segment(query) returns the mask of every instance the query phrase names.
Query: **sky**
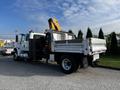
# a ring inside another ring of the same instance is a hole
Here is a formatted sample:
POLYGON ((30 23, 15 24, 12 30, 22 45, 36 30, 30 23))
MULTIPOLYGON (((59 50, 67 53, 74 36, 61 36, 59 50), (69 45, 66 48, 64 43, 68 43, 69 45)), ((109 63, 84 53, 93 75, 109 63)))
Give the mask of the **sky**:
POLYGON ((81 29, 83 33, 86 33, 88 27, 90 27, 92 30, 93 34, 98 34, 100 28, 102 27, 104 33, 107 34, 108 34, 114 31, 117 33, 120 33, 120 0, 0 0, 0 36, 3 35, 11 34, 15 34, 16 30, 19 33, 25 33, 32 29, 33 30, 37 32, 44 32, 44 30, 49 28, 48 25, 48 19, 52 17, 53 17, 57 18, 62 28, 62 30, 67 31, 70 29, 76 34, 79 32, 77 31, 81 29))

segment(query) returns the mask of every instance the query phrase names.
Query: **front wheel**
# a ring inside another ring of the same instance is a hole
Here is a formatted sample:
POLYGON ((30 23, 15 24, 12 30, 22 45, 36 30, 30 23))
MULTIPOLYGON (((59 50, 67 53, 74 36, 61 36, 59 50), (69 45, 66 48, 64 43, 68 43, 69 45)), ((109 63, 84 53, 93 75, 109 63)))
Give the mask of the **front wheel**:
POLYGON ((61 68, 64 73, 69 74, 76 71, 78 69, 79 65, 79 64, 76 59, 75 61, 72 57, 68 56, 62 56, 60 62, 61 60, 60 64, 61 68))
POLYGON ((13 56, 13 60, 16 61, 20 60, 19 59, 18 54, 17 52, 14 52, 13 56))

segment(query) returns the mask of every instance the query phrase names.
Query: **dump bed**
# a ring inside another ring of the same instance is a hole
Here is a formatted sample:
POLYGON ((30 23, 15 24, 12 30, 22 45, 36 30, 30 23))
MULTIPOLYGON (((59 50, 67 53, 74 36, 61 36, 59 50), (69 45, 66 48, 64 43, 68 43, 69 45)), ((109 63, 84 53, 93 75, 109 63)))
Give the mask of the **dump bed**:
POLYGON ((105 52, 107 48, 106 47, 106 40, 102 39, 95 38, 91 38, 89 39, 90 45, 89 43, 91 52, 93 54, 97 53, 101 53, 105 52))
POLYGON ((84 51, 84 46, 82 41, 78 40, 62 40, 60 41, 55 41, 54 44, 54 52, 63 52, 76 53, 83 53, 84 51))
POLYGON ((91 39, 87 39, 82 41, 77 39, 71 40, 67 40, 55 41, 54 44, 54 52, 64 52, 75 53, 79 53, 87 55, 89 55, 87 54, 92 55, 98 53, 102 53, 106 51, 106 44, 105 40, 94 38, 89 38, 91 39))
POLYGON ((52 32, 54 31, 50 32, 52 36, 50 37, 52 37, 51 41, 52 39, 51 43, 52 41, 51 46, 52 52, 58 52, 73 53, 80 53, 86 55, 91 55, 102 53, 106 51, 106 41, 104 39, 92 38, 87 39, 83 40, 75 39, 74 35, 69 33, 63 32, 52 32))

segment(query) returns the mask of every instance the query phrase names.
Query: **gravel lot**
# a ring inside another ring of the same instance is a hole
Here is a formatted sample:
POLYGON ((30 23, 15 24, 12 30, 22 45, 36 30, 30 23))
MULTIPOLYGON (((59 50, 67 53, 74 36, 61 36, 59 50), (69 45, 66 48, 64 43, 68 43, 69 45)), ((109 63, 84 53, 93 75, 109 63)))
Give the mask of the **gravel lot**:
POLYGON ((82 69, 78 70, 78 72, 71 74, 67 75, 62 73, 60 70, 59 66, 55 64, 36 63, 30 64, 23 62, 14 62, 10 56, 6 56, 4 57, 0 56, 0 90, 120 90, 120 71, 107 69, 101 68, 92 68, 90 67, 86 69, 82 69))

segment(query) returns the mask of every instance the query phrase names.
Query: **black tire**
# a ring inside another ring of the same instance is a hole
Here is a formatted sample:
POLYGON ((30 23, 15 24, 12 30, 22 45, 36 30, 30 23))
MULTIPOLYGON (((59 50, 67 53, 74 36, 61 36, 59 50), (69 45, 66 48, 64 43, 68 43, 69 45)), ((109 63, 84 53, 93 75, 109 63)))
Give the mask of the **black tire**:
POLYGON ((28 63, 31 63, 33 61, 29 58, 24 58, 24 61, 28 63))
POLYGON ((2 56, 6 56, 6 54, 4 53, 2 53, 2 56))
POLYGON ((98 65, 98 61, 94 61, 96 62, 91 62, 91 67, 97 67, 98 65))
POLYGON ((73 73, 73 72, 77 71, 77 70, 79 66, 79 64, 76 59, 75 61, 72 57, 68 56, 62 56, 60 60, 60 66, 63 72, 67 74, 73 73))
POLYGON ((13 55, 13 60, 15 61, 19 61, 19 59, 17 51, 15 51, 13 55))
POLYGON ((89 65, 87 57, 84 57, 81 63, 81 68, 87 68, 89 65))
POLYGON ((24 59, 22 60, 28 63, 31 63, 32 62, 32 58, 30 57, 29 52, 28 54, 27 52, 28 56, 26 59, 25 57, 21 59, 24 59))
POLYGON ((96 67, 97 65, 97 61, 93 61, 93 56, 89 56, 88 58, 89 64, 91 67, 96 67))

